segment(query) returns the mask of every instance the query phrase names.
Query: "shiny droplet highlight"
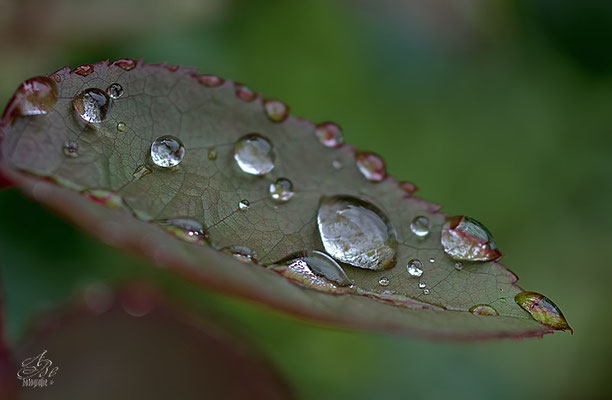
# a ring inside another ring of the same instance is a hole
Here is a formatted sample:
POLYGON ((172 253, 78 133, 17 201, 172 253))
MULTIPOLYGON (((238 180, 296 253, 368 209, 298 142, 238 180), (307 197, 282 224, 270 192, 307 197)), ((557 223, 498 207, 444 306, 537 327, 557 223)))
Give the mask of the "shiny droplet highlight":
POLYGON ((475 315, 488 316, 495 316, 499 315, 496 309, 491 306, 487 304, 480 304, 472 306, 468 311, 475 315))
POLYGON ((115 99, 117 99, 123 96, 124 92, 123 87, 118 83, 113 83, 108 87, 106 91, 110 98, 115 99))
POLYGON ((355 156, 357 166, 360 171, 366 179, 372 182, 379 182, 385 179, 387 175, 386 172, 386 167, 384 162, 381 157, 371 152, 357 152, 355 156))
POLYGON ((413 259, 408 262, 406 269, 410 276, 415 277, 421 277, 423 274, 423 268, 422 270, 423 265, 421 261, 418 259, 413 259))
POLYGON ((201 245, 206 244, 207 238, 203 225, 199 222, 195 220, 187 218, 175 218, 173 219, 168 219, 156 221, 155 222, 175 237, 187 242, 201 245))
POLYGON ((423 238, 428 236, 430 232, 430 222, 428 218, 424 216, 416 216, 412 221, 410 225, 411 230, 413 234, 414 234, 418 237, 423 238))
POLYGON ((278 100, 265 100, 263 103, 264 110, 267 117, 273 122, 280 122, 285 121, 289 114, 289 106, 282 102, 278 100))
POLYGON ((163 168, 167 168, 174 167, 180 164, 185 155, 185 149, 181 141, 175 137, 170 135, 166 135, 157 138, 151 145, 150 153, 151 159, 156 166, 163 168))
POLYGON ((521 292, 514 297, 517 304, 531 315, 535 320, 556 330, 572 330, 558 306, 545 296, 535 292, 521 292))
POLYGON ((491 234, 483 224, 471 218, 463 216, 449 218, 443 227, 441 237, 441 243, 446 253, 450 255, 453 259, 463 261, 487 261, 496 259, 501 257, 501 253, 498 251, 491 234))
POLYGON ((327 147, 339 147, 344 143, 344 139, 341 127, 333 122, 324 122, 317 125, 315 129, 315 133, 320 143, 327 147))
POLYGON ((270 196, 274 201, 281 202, 285 202, 291 199, 294 195, 293 183, 288 179, 284 178, 280 178, 270 184, 269 191, 270 196))
POLYGON ((77 94, 73 100, 72 104, 74 109, 81 119, 88 123, 92 123, 95 124, 100 123, 108 117, 111 109, 111 99, 105 91, 97 88, 89 88, 77 94))
POLYGON ((254 175, 263 175, 273 170, 275 158, 272 143, 266 138, 256 133, 252 133, 242 137, 237 141, 234 147, 234 159, 241 170, 246 173, 254 175))

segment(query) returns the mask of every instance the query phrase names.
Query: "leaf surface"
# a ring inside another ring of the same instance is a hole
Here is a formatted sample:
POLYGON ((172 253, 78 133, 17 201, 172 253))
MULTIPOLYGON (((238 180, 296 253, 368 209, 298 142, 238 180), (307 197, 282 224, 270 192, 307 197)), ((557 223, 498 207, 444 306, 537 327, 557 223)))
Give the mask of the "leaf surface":
POLYGON ((142 253, 160 265, 170 267, 210 288, 260 302, 302 316, 341 325, 404 332, 426 337, 471 340, 484 338, 538 336, 553 331, 549 326, 537 322, 513 300, 523 290, 516 285, 517 276, 495 261, 463 263, 461 270, 440 243, 442 229, 447 220, 436 205, 412 196, 410 184, 402 184, 387 176, 382 161, 369 153, 357 153, 350 145, 324 146, 314 123, 285 114, 288 108, 278 101, 269 101, 242 85, 187 69, 122 60, 111 64, 105 62, 86 67, 61 69, 47 78, 53 99, 28 96, 18 91, 5 112, 0 130, 2 141, 2 169, 5 175, 37 200, 53 208, 108 243, 142 253), (340 195, 364 199, 385 213, 397 233, 397 254, 392 269, 372 270, 341 265, 354 284, 349 289, 331 285, 329 290, 315 290, 268 267, 294 253, 312 250, 325 251, 316 224, 321 198, 340 195), (233 155, 236 140, 253 132, 266 137, 273 145, 274 169, 259 177, 240 170, 233 155), (123 96, 113 100, 106 119, 98 123, 86 123, 73 108, 73 98, 90 87, 104 90, 117 82, 123 88, 123 96), (186 147, 183 162, 172 168, 151 167, 150 151, 153 140, 164 135, 176 136, 186 147), (157 221, 186 217, 203 224, 210 245, 198 245, 172 236, 157 221), (289 201, 280 203, 269 196, 269 185, 281 177, 291 180, 295 192, 289 201), (430 221, 430 233, 423 238, 411 232, 411 221, 422 215, 430 221), (242 262, 219 249, 248 249, 252 263, 242 262), (498 316, 473 315, 469 310, 481 304, 493 306, 498 316), (413 258, 422 261, 423 274, 418 279, 408 273, 407 266, 413 258), (76 154, 66 153, 66 142, 77 143, 76 154), (37 107, 45 113, 28 113, 37 107))

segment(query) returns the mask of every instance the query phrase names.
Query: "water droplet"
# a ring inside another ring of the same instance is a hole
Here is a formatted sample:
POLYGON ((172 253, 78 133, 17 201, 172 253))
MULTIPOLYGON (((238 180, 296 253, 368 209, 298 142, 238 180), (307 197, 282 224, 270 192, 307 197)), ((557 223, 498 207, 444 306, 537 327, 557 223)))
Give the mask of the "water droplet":
POLYGON ((421 277, 423 274, 423 268, 422 270, 423 265, 421 261, 417 259, 413 259, 408 262, 407 266, 407 270, 409 274, 413 277, 421 277))
POLYGON ((469 310, 470 312, 475 315, 490 316, 495 316, 499 315, 496 309, 491 306, 487 304, 480 304, 472 306, 469 310))
POLYGON ((289 106, 282 102, 278 100, 265 100, 263 103, 264 109, 267 116, 272 122, 282 122, 288 117, 289 113, 289 106))
POLYGON ((390 296, 394 295, 394 291, 390 290, 385 290, 381 293, 385 296, 390 296))
POLYGON ((153 171, 151 167, 143 164, 137 167, 134 172, 133 175, 135 179, 139 179, 153 171))
POLYGON ((258 95, 249 88, 243 84, 239 83, 235 83, 235 92, 236 96, 243 100, 248 101, 248 102, 253 101, 256 97, 258 95))
POLYGON ((426 287, 426 283, 424 282, 419 282, 418 287, 422 289, 426 287))
POLYGON ((385 277, 381 277, 378 282, 379 284, 379 285, 383 286, 387 286, 389 283, 389 279, 385 277))
POLYGON ((65 156, 74 158, 78 157, 78 143, 73 140, 69 140, 64 142, 63 147, 63 152, 65 156))
POLYGON ((386 178, 386 168, 384 162, 381 157, 371 152, 356 152, 355 157, 357 166, 365 178, 370 181, 375 182, 380 182, 386 178))
POLYGON ((208 154, 207 155, 209 160, 213 161, 217 159, 217 150, 213 148, 212 148, 208 150, 208 154))
POLYGON ((60 83, 62 80, 61 76, 56 74, 52 75, 53 79, 58 83, 60 83))
POLYGON ((236 245, 237 246, 232 246, 224 248, 221 251, 231 255, 240 261, 247 263, 257 263, 257 256, 255 252, 250 248, 246 246, 242 246, 236 245))
POLYGON ((428 295, 430 294, 430 290, 428 289, 424 289, 423 292, 424 295, 428 295))
POLYGON ((119 122, 117 125, 117 130, 120 132, 124 132, 126 129, 126 124, 123 122, 119 122))
POLYGON ((88 189, 80 192, 85 196, 91 200, 98 203, 114 208, 123 208, 123 201, 121 197, 115 192, 104 189, 88 189))
POLYGON ((50 109, 55 105, 58 97, 58 92, 56 83, 51 79, 47 77, 36 77, 26 81, 19 86, 9 103, 5 111, 3 119, 12 120, 19 116, 40 115, 47 114, 50 109))
POLYGON ((447 222, 442 229, 441 242, 446 253, 456 260, 473 261, 486 261, 495 259, 501 257, 501 253, 497 249, 491 234, 483 224, 469 217, 460 216, 449 218, 447 222))
POLYGON ((463 263, 459 261, 455 263, 455 269, 459 271, 463 269, 463 263))
POLYGON ((207 235, 202 224, 200 222, 187 218, 175 218, 173 219, 169 219, 154 221, 157 223, 174 236, 187 242, 202 245, 206 243, 207 239, 207 235))
POLYGON ((376 270, 381 270, 393 267, 398 245, 396 233, 387 216, 379 209, 372 204, 364 200, 349 196, 339 196, 327 197, 323 196, 321 200, 317 218, 318 228, 322 242, 327 253, 337 260, 361 268, 376 270))
POLYGON ((411 230, 416 236, 421 237, 425 237, 429 235, 430 229, 430 222, 428 218, 424 216, 416 216, 412 221, 410 226, 411 230))
POLYGON ((522 292, 517 294, 514 298, 517 304, 531 315, 535 320, 556 330, 572 330, 566 320, 559 307, 546 297, 536 292, 522 292))
POLYGON ((342 130, 340 126, 332 122, 324 122, 317 125, 316 128, 315 133, 317 137, 322 144, 327 147, 338 147, 342 145, 344 141, 342 130))
POLYGON ((398 183, 399 187, 405 192, 410 195, 414 194, 418 189, 418 188, 414 183, 405 181, 406 182, 402 182, 398 183))
POLYGON ((269 191, 271 198, 276 201, 281 202, 285 202, 289 200, 294 196, 293 183, 289 180, 285 178, 279 178, 274 182, 270 184, 269 191))
POLYGON ((197 75, 197 78, 199 82, 205 86, 210 87, 217 87, 223 84, 225 80, 217 76, 208 74, 200 74, 202 75, 197 75))
POLYGON ((100 123, 106 119, 111 109, 111 100, 107 93, 100 89, 96 88, 88 88, 76 95, 72 103, 74 109, 83 120, 89 123, 100 123))
POLYGON ((332 163, 332 166, 336 169, 341 169, 343 165, 342 166, 342 162, 338 160, 334 160, 332 163))
POLYGON ((250 202, 246 199, 244 199, 239 202, 239 209, 242 211, 247 211, 250 206, 250 202))
POLYGON ((106 90, 108 95, 113 99, 117 99, 121 97, 124 93, 123 87, 118 83, 113 83, 106 90))
POLYGON ((431 263, 435 263, 435 258, 431 257, 433 258, 429 258, 429 262, 431 263))
POLYGON ((181 163, 185 155, 185 149, 181 141, 176 137, 169 135, 166 135, 159 137, 152 143, 150 153, 153 163, 158 166, 164 168, 174 167, 181 163))
POLYGON ((252 133, 244 136, 237 141, 234 147, 234 158, 241 170, 249 174, 256 175, 263 175, 270 172, 274 167, 274 155, 272 143, 266 138, 256 133, 252 133))
POLYGON ((290 267, 297 261, 300 260, 307 264, 306 265, 313 273, 326 279, 340 286, 348 286, 352 284, 352 282, 346 274, 343 268, 332 258, 328 255, 322 252, 313 250, 296 253, 286 258, 280 262, 290 267))
POLYGON ((119 59, 112 63, 112 66, 116 66, 123 69, 127 71, 131 70, 135 68, 137 64, 137 60, 129 59, 125 58, 127 59, 119 59))
POLYGON ((94 68, 93 66, 88 64, 84 64, 77 67, 73 70, 73 72, 81 76, 87 76, 93 72, 94 72, 94 68))

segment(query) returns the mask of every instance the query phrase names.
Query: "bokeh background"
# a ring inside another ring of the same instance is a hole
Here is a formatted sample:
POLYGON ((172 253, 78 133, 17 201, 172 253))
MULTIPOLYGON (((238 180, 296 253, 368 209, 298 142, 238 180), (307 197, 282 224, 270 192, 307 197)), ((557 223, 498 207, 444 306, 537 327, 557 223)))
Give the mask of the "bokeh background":
POLYGON ((612 3, 604 1, 414 0, 179 0, 167 1, 0 0, 0 103, 5 104, 20 81, 64 67, 125 57, 197 67, 199 71, 233 79, 290 104, 294 114, 317 121, 334 120, 343 126, 347 142, 383 155, 392 176, 417 183, 420 197, 442 204, 446 213, 470 215, 486 223, 505 255, 504 263, 521 277, 520 286, 550 296, 562 309, 576 332, 550 335, 542 339, 496 341, 466 344, 433 342, 369 332, 346 331, 301 321, 256 305, 210 293, 93 240, 10 189, 0 190, 0 267, 7 300, 5 319, 9 343, 18 344, 27 332, 28 318, 63 303, 85 283, 144 277, 196 309, 214 310, 265 354, 301 399, 441 398, 500 399, 550 398, 563 399, 607 397, 612 389, 611 299, 612 267, 610 260, 612 199, 612 3))

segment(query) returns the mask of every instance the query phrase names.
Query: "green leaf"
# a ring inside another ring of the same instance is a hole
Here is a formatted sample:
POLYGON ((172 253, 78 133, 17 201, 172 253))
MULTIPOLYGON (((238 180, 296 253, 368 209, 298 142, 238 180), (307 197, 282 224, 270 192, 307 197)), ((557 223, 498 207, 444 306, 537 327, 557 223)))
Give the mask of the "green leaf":
POLYGON ((485 338, 539 336, 554 329, 536 321, 513 300, 523 290, 516 285, 517 276, 495 261, 459 262, 448 255, 471 254, 460 247, 465 236, 469 246, 483 246, 479 256, 489 260, 499 254, 485 227, 470 219, 449 219, 439 212, 439 206, 411 196, 415 186, 388 178, 382 158, 342 144, 339 127, 328 124, 319 125, 288 115, 288 107, 276 100, 266 100, 245 86, 188 69, 123 60, 60 70, 48 77, 31 80, 21 86, 5 112, 0 133, 2 140, 2 171, 24 191, 112 245, 136 251, 208 287, 266 304, 300 316, 347 326, 405 332, 426 337, 469 340, 485 338), (298 252, 331 250, 329 241, 322 241, 317 224, 318 208, 325 197, 366 203, 365 208, 383 218, 368 216, 371 227, 355 233, 355 245, 379 223, 387 223, 385 249, 372 247, 355 259, 368 258, 367 269, 355 267, 360 263, 334 256, 354 285, 343 287, 311 273, 305 275, 285 260, 298 252), (160 169, 151 157, 152 142, 166 134, 177 138, 174 156, 184 156, 178 165, 160 169), (290 180, 294 195, 282 202, 270 197, 270 185, 283 178, 290 180), (239 167, 233 154, 258 155, 263 164, 239 167), (418 260, 422 275, 408 273, 411 260, 418 260), (455 249, 444 251, 441 240, 443 230, 455 249), (104 91, 117 91, 118 83, 123 93, 115 99, 105 98, 104 91), (246 136, 260 147, 253 147, 236 141, 246 136), (384 263, 376 261, 384 253, 384 263))

